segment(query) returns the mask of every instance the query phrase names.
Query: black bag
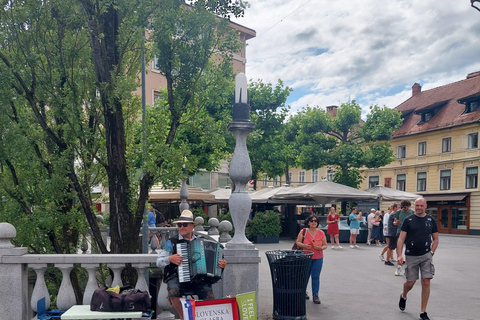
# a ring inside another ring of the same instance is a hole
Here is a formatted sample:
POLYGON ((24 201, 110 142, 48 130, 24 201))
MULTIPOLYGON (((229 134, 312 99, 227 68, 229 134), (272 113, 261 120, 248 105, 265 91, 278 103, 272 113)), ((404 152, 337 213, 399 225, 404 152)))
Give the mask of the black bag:
POLYGON ((116 293, 112 291, 105 291, 108 289, 105 285, 95 290, 91 300, 90 307, 90 311, 114 312, 133 311, 139 311, 146 312, 151 306, 151 299, 148 292, 141 291, 130 286, 126 286, 120 287, 120 293, 116 293))
POLYGON ((347 225, 350 226, 351 221, 349 216, 347 216, 347 225))
MULTIPOLYGON (((299 246, 295 243, 297 242, 295 241, 292 247, 292 250, 302 250, 302 248, 298 247, 299 246)), ((304 242, 306 230, 305 228, 303 229, 302 230, 303 237, 302 239, 302 243, 304 242)))
POLYGON ((160 225, 165 222, 165 218, 163 214, 162 213, 155 209, 156 219, 156 225, 160 225))

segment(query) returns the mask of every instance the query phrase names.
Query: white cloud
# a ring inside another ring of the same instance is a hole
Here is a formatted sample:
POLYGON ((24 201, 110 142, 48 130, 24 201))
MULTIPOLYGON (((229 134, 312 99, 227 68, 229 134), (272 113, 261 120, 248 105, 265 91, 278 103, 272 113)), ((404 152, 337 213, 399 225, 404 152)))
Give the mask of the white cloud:
POLYGON ((424 90, 440 85, 464 79, 468 73, 480 70, 478 59, 480 55, 480 13, 472 8, 469 0, 447 1, 441 2, 430 0, 358 0, 354 1, 338 0, 309 0, 297 1, 275 0, 249 0, 250 6, 245 13, 245 17, 235 21, 257 31, 257 37, 248 41, 247 54, 247 77, 274 83, 279 79, 294 89, 289 102, 294 110, 310 105, 326 106, 356 99, 365 111, 373 104, 396 106, 411 96, 411 86, 416 82, 420 83, 424 90))

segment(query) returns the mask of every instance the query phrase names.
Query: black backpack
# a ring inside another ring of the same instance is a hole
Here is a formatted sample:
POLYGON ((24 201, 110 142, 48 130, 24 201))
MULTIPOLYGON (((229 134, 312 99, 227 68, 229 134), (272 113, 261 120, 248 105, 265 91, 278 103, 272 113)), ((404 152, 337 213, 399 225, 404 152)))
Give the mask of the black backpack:
POLYGON ((351 221, 349 215, 347 217, 347 225, 350 226, 351 221))
POLYGON ((162 213, 155 209, 156 217, 156 224, 159 225, 160 225, 160 224, 165 222, 165 218, 162 213))

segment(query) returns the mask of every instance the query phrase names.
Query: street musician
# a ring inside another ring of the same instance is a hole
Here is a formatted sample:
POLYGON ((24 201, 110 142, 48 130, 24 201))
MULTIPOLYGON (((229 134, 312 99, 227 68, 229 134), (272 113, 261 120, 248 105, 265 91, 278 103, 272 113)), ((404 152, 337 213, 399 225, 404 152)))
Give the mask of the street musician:
MULTIPOLYGON (((168 295, 170 302, 183 320, 183 313, 180 299, 187 293, 195 295, 201 300, 213 300, 214 296, 211 283, 207 282, 183 282, 179 280, 179 267, 186 258, 177 252, 177 244, 188 242, 197 239, 193 232, 195 224, 193 214, 190 210, 183 210, 178 220, 171 223, 178 226, 179 232, 178 236, 169 239, 164 246, 157 259, 156 264, 159 267, 164 267, 164 281, 167 285, 168 295)), ((218 259, 218 267, 224 269, 227 263, 224 258, 218 259)))

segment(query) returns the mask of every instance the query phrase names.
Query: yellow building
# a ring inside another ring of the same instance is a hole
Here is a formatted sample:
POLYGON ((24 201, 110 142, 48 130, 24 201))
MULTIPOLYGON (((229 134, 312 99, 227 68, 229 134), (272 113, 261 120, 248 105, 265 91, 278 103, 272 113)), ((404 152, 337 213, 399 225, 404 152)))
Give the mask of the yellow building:
POLYGON ((480 72, 468 74, 467 79, 422 92, 420 84, 415 83, 412 88, 412 97, 395 108, 402 113, 403 125, 394 134, 391 144, 396 154, 396 159, 390 164, 382 168, 364 170, 365 179, 361 189, 366 189, 378 184, 404 191, 420 194, 427 200, 428 213, 436 217, 440 233, 480 234, 480 194, 478 186, 478 169, 480 162, 480 156, 478 139, 479 131, 480 111, 478 107, 480 103, 480 72))

